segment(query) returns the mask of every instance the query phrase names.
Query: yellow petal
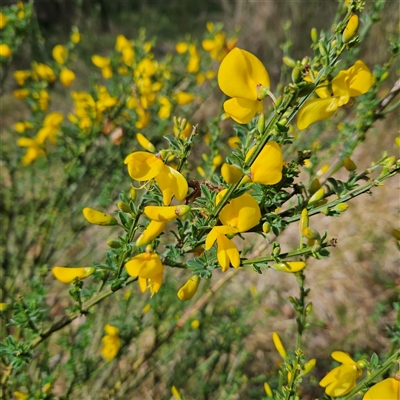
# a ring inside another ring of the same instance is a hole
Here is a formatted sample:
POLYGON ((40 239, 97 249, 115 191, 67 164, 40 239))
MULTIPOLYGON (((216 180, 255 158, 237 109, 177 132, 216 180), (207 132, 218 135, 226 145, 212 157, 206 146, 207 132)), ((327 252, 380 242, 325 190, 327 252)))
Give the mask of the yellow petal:
POLYGON ((279 263, 276 263, 271 267, 275 269, 283 272, 294 273, 302 270, 306 267, 306 263, 304 262, 283 262, 279 263))
POLYGON ((192 94, 187 92, 178 92, 174 97, 176 101, 179 105, 186 105, 191 103, 195 98, 196 97, 192 94))
POLYGON ((216 229, 215 228, 217 227, 214 227, 208 234, 206 238, 205 245, 205 250, 209 250, 213 245, 217 238, 218 233, 216 229))
POLYGON ((217 245, 218 243, 217 255, 218 261, 221 266, 223 273, 229 269, 229 263, 231 263, 234 268, 238 268, 240 265, 240 257, 239 252, 236 246, 232 241, 227 238, 222 234, 217 234, 217 245))
POLYGON ((363 400, 400 400, 400 381, 393 378, 388 378, 378 383, 369 389, 364 395, 363 400))
POLYGON ((272 185, 278 183, 282 179, 283 157, 281 149, 279 145, 275 142, 268 142, 264 147, 254 162, 251 167, 251 178, 253 182, 259 183, 267 185, 272 185))
POLYGON ((218 82, 219 86, 224 93, 231 97, 239 97, 254 101, 257 100, 257 85, 270 86, 269 76, 265 68, 261 62, 256 56, 244 50, 235 47, 223 60, 218 71, 218 82))
POLYGON ((115 358, 117 355, 121 345, 121 341, 119 337, 114 335, 112 336, 107 335, 102 338, 103 346, 101 352, 101 353, 104 358, 109 361, 115 358))
POLYGON ((190 207, 185 205, 180 205, 176 206, 165 206, 167 207, 159 206, 148 206, 144 208, 144 212, 148 218, 154 221, 161 221, 166 222, 171 221, 185 214, 190 211, 190 207))
POLYGON ((150 292, 152 295, 158 292, 161 287, 163 278, 163 272, 162 272, 151 279, 149 279, 149 288, 150 292))
POLYGON ((297 123, 298 129, 303 130, 307 128, 311 124, 315 122, 323 120, 329 117, 337 110, 338 106, 336 103, 334 98, 330 97, 330 98, 319 99, 315 99, 309 100, 302 106, 297 115, 297 123))
POLYGON ((165 230, 166 224, 168 222, 152 221, 150 223, 136 241, 136 246, 140 247, 145 245, 149 243, 157 237, 165 230))
POLYGON ((373 76, 371 72, 367 66, 359 59, 348 71, 349 76, 349 80, 348 85, 349 83, 350 96, 355 97, 363 94, 369 91, 373 83, 373 76))
POLYGON ((71 283, 75 278, 84 279, 92 274, 96 270, 92 267, 78 267, 72 268, 57 266, 52 269, 52 272, 56 279, 64 283, 71 283))
POLYGON ((320 381, 319 386, 326 387, 325 391, 329 396, 336 397, 342 396, 350 392, 356 385, 356 380, 360 375, 362 371, 358 371, 356 365, 350 365, 346 364, 335 368, 327 374, 327 376, 320 381))
POLYGON ((193 297, 197 290, 200 282, 200 279, 198 275, 194 275, 180 288, 177 294, 177 295, 182 301, 186 301, 191 299, 193 297))
POLYGON ((243 174, 241 169, 237 166, 224 163, 221 168, 221 174, 225 181, 229 184, 234 184, 238 182, 241 178, 243 174))
POLYGON ((97 67, 102 69, 108 67, 110 64, 110 59, 108 58, 102 57, 97 55, 93 55, 91 59, 93 64, 97 67))
POLYGON ((164 165, 164 167, 156 177, 156 181, 160 188, 163 194, 163 201, 165 205, 169 205, 171 201, 173 195, 175 195, 176 199, 180 201, 184 199, 188 191, 188 185, 186 180, 179 172, 172 168, 168 166, 164 165))
POLYGON ((239 232, 244 232, 248 230, 257 225, 261 217, 261 213, 257 202, 250 194, 246 193, 243 195, 233 199, 225 206, 224 206, 219 215, 219 218, 224 225, 228 225, 237 228, 239 232))
POLYGON ((141 253, 131 258, 125 265, 126 270, 130 276, 135 277, 139 276, 145 279, 150 279, 163 272, 164 268, 159 257, 157 253, 141 253))
POLYGON ((104 327, 104 329, 107 335, 114 336, 115 334, 115 336, 119 334, 119 329, 114 326, 110 325, 111 324, 106 324, 104 327))
POLYGON ((272 337, 274 345, 280 355, 283 359, 287 358, 287 354, 285 349, 278 334, 275 332, 274 331, 272 337))
POLYGON ((128 172, 132 179, 140 181, 144 181, 152 179, 163 169, 164 165, 163 161, 157 157, 153 154, 145 152, 134 152, 127 156, 124 161, 125 164, 128 164, 128 172))
POLYGON ((87 207, 82 210, 82 211, 85 218, 89 223, 102 226, 108 226, 117 225, 118 223, 117 221, 112 215, 104 213, 100 211, 87 207))
POLYGON ((156 149, 155 148, 154 146, 143 134, 139 133, 136 136, 137 139, 140 145, 145 149, 153 153, 154 153, 156 149))
POLYGON ((238 98, 234 97, 224 102, 223 106, 226 113, 235 121, 241 124, 246 124, 250 122, 258 111, 260 102, 257 100, 250 100, 242 98, 238 98))
POLYGON ((348 355, 350 354, 340 351, 335 351, 331 353, 331 357, 338 362, 344 364, 354 365, 356 364, 354 360, 348 355))
POLYGON ((72 84, 76 77, 74 72, 66 68, 63 68, 60 73, 60 78, 59 76, 60 81, 65 87, 69 87, 72 84))

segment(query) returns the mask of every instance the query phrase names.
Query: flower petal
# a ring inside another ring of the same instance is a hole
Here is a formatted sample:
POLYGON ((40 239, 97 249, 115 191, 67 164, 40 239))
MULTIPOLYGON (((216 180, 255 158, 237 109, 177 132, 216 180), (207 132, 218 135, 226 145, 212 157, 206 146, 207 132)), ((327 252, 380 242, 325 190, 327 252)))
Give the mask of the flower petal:
POLYGON ((218 261, 221 266, 223 273, 229 269, 229 261, 235 269, 240 266, 240 257, 239 252, 235 244, 230 240, 223 235, 218 233, 217 238, 217 242, 218 246, 217 255, 218 261))
POLYGON ((368 67, 359 59, 348 71, 349 77, 349 85, 350 93, 349 91, 351 97, 355 97, 363 94, 369 91, 373 83, 374 79, 372 74, 368 67))
POLYGON ((256 225, 257 225, 261 217, 261 213, 257 202, 250 194, 246 193, 243 195, 233 199, 225 206, 224 206, 219 215, 219 218, 224 225, 228 225, 237 228, 239 232, 243 232, 247 231, 256 225))
POLYGON ((323 120, 329 117, 337 110, 338 106, 336 103, 334 98, 330 97, 331 98, 319 99, 315 99, 309 100, 302 106, 297 115, 297 123, 298 129, 303 130, 307 128, 311 124, 315 122, 323 120))
POLYGON ((254 162, 251 167, 251 178, 253 182, 259 183, 267 185, 272 185, 278 183, 282 179, 283 157, 282 151, 279 145, 275 142, 268 142, 264 147, 254 162))
POLYGON ((344 364, 354 365, 356 364, 354 360, 348 355, 350 354, 340 351, 335 351, 331 353, 331 357, 338 362, 344 364))
POLYGON ((270 86, 269 76, 264 66, 258 58, 252 54, 244 50, 235 47, 223 60, 218 71, 218 82, 219 86, 224 93, 231 97, 239 97, 253 101, 257 100, 257 85, 270 86))
POLYGON ((96 270, 92 267, 76 267, 72 268, 57 266, 52 269, 53 276, 58 280, 63 283, 71 283, 75 278, 84 279, 92 274, 96 270))
POLYGON ((162 169, 164 165, 163 161, 157 157, 153 154, 146 152, 134 152, 127 156, 124 161, 125 164, 128 164, 128 172, 132 179, 140 181, 144 181, 149 180, 155 177, 162 169))
POLYGON ((363 400, 400 400, 400 381, 393 378, 388 378, 378 383, 369 389, 364 395, 363 400))
POLYGON ((235 121, 241 124, 246 124, 250 122, 253 118, 259 109, 259 103, 263 103, 256 100, 248 100, 243 98, 239 98, 235 97, 228 100, 224 102, 223 106, 226 113, 235 121))

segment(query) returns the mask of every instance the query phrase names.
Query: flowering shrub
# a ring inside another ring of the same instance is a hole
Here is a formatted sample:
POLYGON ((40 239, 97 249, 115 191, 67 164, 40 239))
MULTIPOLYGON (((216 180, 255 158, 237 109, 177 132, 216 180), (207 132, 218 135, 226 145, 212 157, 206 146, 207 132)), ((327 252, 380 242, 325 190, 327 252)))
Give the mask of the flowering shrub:
MULTIPOLYGON (((102 368, 121 368, 118 376, 102 375, 104 391, 97 388, 100 397, 114 398, 131 394, 130 378, 147 373, 146 362, 180 332, 188 353, 215 346, 212 331, 197 344, 193 334, 208 318, 189 320, 202 311, 228 280, 250 266, 256 273, 268 275, 270 269, 289 274, 299 286, 299 297, 289 297, 296 316, 296 341, 288 351, 275 331, 271 339, 281 358, 277 379, 259 383, 268 399, 300 399, 304 378, 311 376, 318 361, 304 353, 303 346, 313 304, 308 301, 307 271, 313 259, 322 264, 336 245, 336 239, 321 231, 312 216, 340 217, 352 199, 369 192, 400 171, 400 161, 386 153, 362 172, 350 158, 374 123, 396 107, 388 107, 400 89, 395 85, 383 98, 378 95, 399 54, 399 43, 391 43, 391 55, 386 63, 373 69, 357 57, 357 48, 371 25, 358 34, 359 15, 368 15, 361 0, 341 3, 332 33, 311 31, 313 56, 296 61, 286 56, 284 62, 292 68, 290 80, 275 90, 265 66, 253 53, 236 46, 237 37, 229 38, 220 25, 209 24, 201 46, 191 40, 176 43, 175 52, 158 59, 153 51, 155 40, 147 40, 144 30, 133 41, 119 34, 110 54, 92 54, 93 74, 89 90, 71 90, 73 108, 69 114, 50 110, 54 84, 73 89, 76 81, 72 57, 84 36, 74 29, 67 44, 57 44, 52 51, 53 62, 46 64, 33 61, 30 69, 13 72, 18 88, 12 94, 30 109, 30 117, 19 120, 12 129, 18 147, 17 156, 8 158, 10 177, 17 177, 21 170, 38 176, 38 183, 32 179, 32 206, 35 212, 44 209, 44 218, 21 238, 17 228, 6 241, 4 263, 8 275, 2 309, 8 324, 8 336, 0 347, 8 387, 3 393, 20 398, 66 398, 81 385, 89 385, 102 368), (54 237, 63 229, 60 221, 81 220, 76 230, 92 239, 91 225, 112 231, 105 257, 91 264, 57 263, 55 250, 65 250, 64 243, 54 243, 54 237), (317 172, 320 151, 302 151, 302 130, 314 135, 313 126, 335 117, 344 127, 339 135, 341 148, 335 147, 336 163, 317 172), (56 394, 56 387, 63 373, 50 368, 53 362, 43 344, 56 332, 72 326, 74 321, 82 325, 75 334, 60 336, 70 384, 62 387, 62 394, 56 394), (205 101, 216 83, 229 98, 208 122, 191 125, 194 110, 205 101), (64 298, 59 320, 50 312, 44 282, 51 268, 54 279, 69 285, 69 299, 64 298), (20 260, 29 267, 27 301, 15 291, 12 281, 21 278, 8 267, 20 260), (292 223, 297 226, 299 246, 283 252, 281 237, 292 223), (107 323, 100 327, 95 310, 110 298, 118 302, 114 311, 106 314, 107 323), (115 190, 103 191, 103 177, 120 192, 117 207, 110 208, 115 190), (40 240, 36 256, 21 257, 20 243, 27 253, 34 238, 40 240), (141 338, 150 325, 156 338, 149 349, 141 338), (28 371, 37 356, 41 360, 40 379, 33 380, 34 373, 28 371), (180 283, 171 282, 171 270, 181 270, 180 283), (183 302, 197 297, 202 296, 183 312, 183 302), (133 364, 123 363, 128 352, 135 353, 133 364), (230 118, 234 121, 234 136, 225 125, 230 118), (356 100, 357 106, 346 116, 344 110, 356 100), (152 325, 147 320, 150 309, 153 313, 152 325), (225 129, 232 136, 224 143, 225 129), (335 175, 341 167, 345 177, 335 175), (296 118, 298 130, 291 124, 296 118), (56 182, 48 182, 54 174, 56 182)), ((332 358, 341 363, 318 382, 328 396, 348 399, 365 392, 364 399, 375 398, 380 390, 389 396, 398 395, 398 376, 373 384, 399 361, 399 328, 398 323, 388 331, 394 346, 380 361, 377 355, 356 361, 344 351, 333 351, 332 358)), ((249 327, 232 311, 229 320, 217 322, 215 340, 225 346, 224 336, 248 333, 249 327)), ((13 199, 6 204, 9 228, 28 220, 30 209, 22 207, 17 215, 12 214, 13 199)), ((206 368, 216 368, 218 357, 211 357, 201 371, 211 381, 206 368)), ((179 389, 171 384, 173 397, 182 398, 179 389)), ((384 4, 377 3, 370 13, 378 13, 384 4)), ((250 311, 250 305, 243 304, 241 317, 250 311)), ((212 393, 212 385, 204 389, 204 399, 212 393)), ((219 392, 220 398, 230 398, 228 392, 219 392)))

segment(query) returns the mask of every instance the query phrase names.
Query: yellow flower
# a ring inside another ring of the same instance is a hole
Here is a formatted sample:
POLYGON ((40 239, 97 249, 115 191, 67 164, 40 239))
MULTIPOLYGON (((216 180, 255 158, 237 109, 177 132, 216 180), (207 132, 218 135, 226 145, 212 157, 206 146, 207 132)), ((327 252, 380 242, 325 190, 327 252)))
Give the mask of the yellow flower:
POLYGON ((175 47, 176 51, 180 54, 184 54, 187 51, 189 47, 188 43, 184 42, 178 42, 175 47))
POLYGON ((224 163, 221 168, 221 174, 227 184, 234 184, 238 182, 240 182, 239 181, 243 175, 242 171, 239 167, 225 163, 224 163))
POLYGON ((223 272, 228 271, 230 263, 234 268, 238 268, 240 265, 240 257, 239 252, 235 244, 224 235, 233 235, 239 232, 236 228, 228 226, 214 226, 207 236, 205 244, 205 250, 209 250, 211 248, 215 241, 217 241, 217 258, 223 272))
POLYGON ((0 56, 6 58, 7 58, 11 57, 12 53, 12 51, 10 47, 6 44, 0 44, 0 56))
POLYGON ((304 262, 299 262, 301 261, 295 262, 290 261, 288 262, 283 262, 275 264, 271 267, 279 271, 285 272, 292 273, 298 272, 302 270, 306 267, 306 263, 304 262))
POLYGON ((259 89, 262 87, 270 87, 270 82, 268 73, 259 59, 252 54, 244 50, 235 47, 223 60, 218 71, 218 83, 221 90, 228 96, 233 97, 224 103, 224 109, 227 114, 238 123, 245 124, 251 121, 257 112, 262 110, 263 106, 262 100, 259 96, 259 89))
POLYGON ((273 340, 274 345, 276 349, 282 358, 285 359, 287 358, 287 353, 283 345, 279 336, 276 332, 273 332, 272 338, 273 340))
POLYGON ((13 96, 18 99, 21 100, 23 100, 29 96, 29 90, 24 88, 22 89, 18 89, 13 91, 13 96))
POLYGON ((200 65, 200 56, 197 49, 196 45, 192 44, 188 48, 190 56, 189 61, 187 67, 187 72, 192 73, 196 73, 199 71, 200 65))
POLYGON ((22 164, 25 165, 29 165, 39 157, 45 155, 45 154, 44 150, 40 147, 40 145, 37 140, 23 137, 18 139, 17 144, 18 146, 23 147, 27 147, 27 151, 23 158, 22 159, 22 164))
POLYGON ((186 105, 191 103, 195 98, 196 97, 192 94, 187 92, 181 92, 183 91, 176 93, 174 97, 176 101, 179 105, 186 105))
POLYGON ((55 81, 56 77, 56 76, 52 68, 47 65, 40 63, 36 64, 34 64, 33 69, 33 76, 36 80, 41 79, 51 82, 55 81))
POLYGON ((71 37, 71 41, 76 44, 80 42, 81 38, 80 32, 76 31, 72 33, 71 37))
POLYGON ((266 382, 264 382, 264 390, 267 396, 271 398, 273 397, 273 394, 271 389, 268 383, 266 382))
POLYGON ((185 301, 189 300, 193 297, 197 290, 200 282, 200 279, 198 275, 194 275, 180 288, 177 294, 180 300, 185 301))
MULTIPOLYGON (((234 235, 240 232, 244 232, 257 225, 261 217, 261 213, 257 202, 250 194, 247 193, 234 199, 230 200, 229 204, 225 205, 220 212, 219 218, 223 225, 221 226, 214 226, 207 236, 205 244, 205 250, 209 250, 217 240, 217 258, 223 272, 228 271, 230 262, 234 268, 240 267, 240 259, 239 252, 235 244, 224 235, 234 235)), ((217 195, 216 201, 217 205, 223 197, 227 190, 226 188, 217 195)))
POLYGON ((61 83, 66 87, 68 87, 72 84, 76 77, 74 72, 69 69, 65 68, 63 68, 60 73, 60 74, 59 78, 61 83))
POLYGON ((63 114, 57 112, 53 112, 48 114, 45 118, 43 122, 43 126, 38 132, 36 138, 39 144, 43 144, 47 138, 51 143, 56 143, 56 136, 59 130, 59 127, 64 118, 63 114))
POLYGON ((30 398, 29 394, 17 391, 13 392, 13 395, 19 400, 26 400, 30 398))
POLYGON ((137 139, 139 143, 144 149, 149 151, 150 152, 154 153, 156 150, 154 146, 143 134, 139 133, 136 136, 137 139))
POLYGON ((93 55, 91 59, 93 64, 97 67, 101 69, 102 75, 104 79, 108 79, 112 77, 113 74, 111 66, 111 62, 109 58, 102 57, 98 55, 93 55))
POLYGON ((397 375, 395 378, 388 378, 378 383, 369 389, 364 395, 363 400, 385 400, 383 399, 392 400, 400 400, 400 376, 397 375))
POLYGON ((133 277, 138 277, 139 285, 143 293, 148 287, 151 293, 152 294, 157 293, 161 287, 163 276, 164 268, 158 255, 150 250, 146 250, 146 252, 137 255, 131 258, 125 265, 125 267, 129 275, 133 277))
POLYGON ((20 86, 24 85, 25 81, 29 78, 31 74, 29 70, 18 70, 14 72, 13 75, 18 85, 20 86))
POLYGON ((149 206, 145 207, 144 211, 145 215, 152 221, 150 223, 138 238, 136 241, 136 246, 141 246, 145 245, 149 243, 162 233, 165 229, 167 222, 171 221, 179 217, 184 215, 190 211, 190 206, 181 205, 179 206, 169 206, 165 207, 157 206, 149 206))
MULTIPOLYGON (((277 183, 282 179, 283 157, 280 146, 275 142, 268 142, 264 147, 255 160, 250 168, 251 171, 249 175, 250 179, 254 182, 266 185, 273 185, 277 183)), ((246 156, 247 160, 250 156, 255 148, 253 147, 246 156)))
POLYGON ((95 270, 93 267, 71 267, 73 268, 57 266, 52 268, 52 272, 55 278, 61 282, 69 284, 76 278, 83 279, 93 274, 95 270))
POLYGON ((356 385, 356 380, 361 376, 362 372, 357 362, 353 361, 348 354, 340 351, 336 351, 331 354, 332 358, 342 364, 331 371, 319 382, 320 386, 325 387, 325 393, 330 396, 335 397, 343 396, 351 391, 356 385))
POLYGON ((112 215, 104 213, 100 211, 87 207, 82 210, 82 211, 85 218, 89 223, 102 226, 108 226, 117 225, 118 223, 117 221, 112 215))
POLYGON ((357 15, 353 14, 350 18, 348 23, 342 35, 343 41, 344 43, 348 43, 350 40, 354 38, 357 32, 359 24, 359 19, 357 15))
POLYGON ((104 358, 109 361, 116 357, 121 346, 121 341, 119 337, 119 329, 111 325, 107 324, 104 328, 106 335, 102 339, 103 346, 102 347, 101 353, 104 358))
POLYGON ((172 104, 168 98, 169 97, 163 96, 158 99, 159 105, 160 103, 160 108, 158 113, 158 117, 161 119, 168 119, 170 116, 172 108, 172 104))
MULTIPOLYGON (((223 207, 219 215, 219 218, 222 224, 236 228, 239 232, 243 232, 247 231, 256 225, 257 225, 261 217, 261 213, 257 202, 250 194, 246 193, 238 197, 230 200, 228 204, 223 207)), ((224 189, 217 195, 216 204, 221 200, 227 191, 227 189, 224 189)))
POLYGON ((240 140, 237 136, 233 136, 228 139, 228 143, 229 147, 233 149, 240 148, 241 144, 240 140))
POLYGON ((179 392, 175 386, 172 386, 171 388, 171 392, 174 398, 174 400, 182 400, 182 398, 179 392))
POLYGON ((55 46, 54 47, 52 51, 52 55, 56 62, 61 65, 65 64, 66 61, 68 57, 68 51, 66 47, 62 45, 59 44, 55 46))
POLYGON ((348 103, 352 97, 359 96, 368 92, 372 85, 373 81, 373 77, 367 66, 359 59, 351 68, 342 71, 331 81, 332 94, 327 90, 318 90, 317 93, 320 98, 310 100, 306 101, 300 110, 297 116, 297 125, 300 130, 306 129, 310 124, 327 118, 334 114, 340 107, 348 103))
POLYGON ((163 194, 163 201, 165 205, 169 205, 174 194, 178 201, 185 199, 188 189, 188 185, 185 178, 176 170, 164 164, 160 156, 145 152, 133 152, 125 158, 124 163, 128 165, 128 172, 132 179, 140 181, 146 181, 155 178, 155 179, 163 194))
POLYGON ((8 19, 4 14, 0 12, 0 30, 2 30, 6 25, 8 21, 8 19))

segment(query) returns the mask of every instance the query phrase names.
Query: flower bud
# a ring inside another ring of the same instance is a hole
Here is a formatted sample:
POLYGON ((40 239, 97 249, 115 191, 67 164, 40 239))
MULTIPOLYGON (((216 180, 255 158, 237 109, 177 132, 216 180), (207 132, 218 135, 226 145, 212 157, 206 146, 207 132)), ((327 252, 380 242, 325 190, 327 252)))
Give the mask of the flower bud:
POLYGON ((271 229, 271 227, 270 223, 266 221, 266 222, 263 223, 262 228, 263 232, 265 233, 269 233, 271 229))
POLYGON ((130 200, 134 201, 136 197, 136 189, 132 187, 131 187, 129 191, 130 199, 130 200))
POLYGON ((318 42, 318 33, 316 28, 312 28, 311 33, 311 38, 314 43, 318 42))
POLYGON ((286 262, 276 263, 271 267, 276 270, 289 273, 294 273, 298 272, 302 270, 306 267, 306 263, 304 262, 298 261, 294 261, 292 262, 286 262))
POLYGON ((324 188, 320 188, 311 196, 308 202, 308 205, 311 205, 316 203, 323 199, 323 198, 325 194, 325 190, 324 188))
POLYGON ((132 210, 131 209, 127 204, 121 201, 117 203, 117 206, 119 210, 125 213, 131 213, 132 210))
POLYGON ((293 68, 291 76, 294 83, 300 83, 302 80, 302 68, 301 68, 297 66, 293 68))
POLYGON ((77 267, 71 268, 65 267, 57 266, 52 269, 53 276, 58 280, 63 283, 71 283, 75 278, 84 279, 89 276, 93 274, 95 270, 93 267, 77 267))
POLYGON ((278 109, 282 103, 283 99, 283 97, 282 96, 278 96, 276 99, 275 106, 276 109, 278 109))
POLYGON ((107 226, 118 225, 118 222, 112 215, 104 213, 88 207, 87 207, 82 210, 82 211, 85 218, 89 223, 102 226, 107 226))
POLYGON ((343 43, 347 43, 353 39, 357 33, 358 28, 359 24, 359 19, 357 15, 353 14, 350 18, 346 27, 343 32, 342 37, 343 43))
POLYGON ((309 64, 309 58, 310 57, 306 56, 301 60, 301 65, 304 66, 305 66, 309 64))
POLYGON ((291 58, 286 56, 284 58, 283 56, 283 60, 282 58, 284 64, 291 68, 294 68, 296 66, 296 62, 291 58))
POLYGON ((275 332, 273 332, 272 338, 276 349, 282 358, 285 359, 287 358, 287 354, 285 349, 278 334, 275 332))
POLYGON ((140 145, 146 150, 153 153, 156 151, 155 147, 143 134, 139 133, 136 136, 137 139, 140 145))
POLYGON ((217 167, 221 165, 223 161, 223 160, 222 156, 218 154, 218 155, 213 158, 212 162, 213 166, 217 167))
POLYGON ((274 248, 272 252, 274 256, 279 256, 279 255, 281 251, 281 249, 279 245, 275 247, 274 248))
POLYGON ((257 124, 257 128, 259 133, 262 134, 264 133, 265 125, 265 115, 262 113, 261 115, 260 113, 257 124))
POLYGON ((264 388, 265 392, 268 397, 273 398, 273 394, 271 389, 268 383, 266 382, 264 382, 264 388))
POLYGON ((308 316, 311 312, 313 308, 313 303, 311 302, 309 303, 308 303, 305 309, 305 315, 308 316))
POLYGON ((193 297, 197 290, 200 282, 200 279, 198 275, 194 275, 180 288, 177 294, 177 295, 182 301, 186 301, 191 299, 193 297))
POLYGON ((325 44, 320 41, 319 43, 318 41, 318 47, 320 52, 322 56, 327 56, 327 51, 325 45, 325 44))
POLYGON ((303 209, 302 211, 300 220, 299 225, 299 230, 302 235, 302 233, 304 228, 307 228, 309 225, 309 218, 307 209, 303 209))
POLYGON ((347 171, 351 172, 357 169, 356 164, 352 161, 350 157, 346 157, 344 160, 344 166, 347 171))
POLYGON ((316 364, 316 359, 314 358, 305 363, 303 368, 302 371, 302 375, 306 375, 306 374, 310 373, 315 366, 316 364))
POLYGON ((310 188, 310 193, 313 194, 319 190, 321 186, 320 187, 320 183, 318 179, 319 178, 315 178, 311 183, 310 188))
POLYGON ((320 240, 320 234, 315 229, 308 227, 307 227, 302 230, 302 235, 308 239, 311 240, 320 240))
POLYGON ((107 242, 107 245, 112 248, 116 249, 121 247, 121 246, 120 242, 112 240, 111 240, 107 242))
POLYGON ((348 204, 346 203, 341 203, 337 204, 334 208, 334 210, 340 213, 346 211, 348 208, 348 204))

